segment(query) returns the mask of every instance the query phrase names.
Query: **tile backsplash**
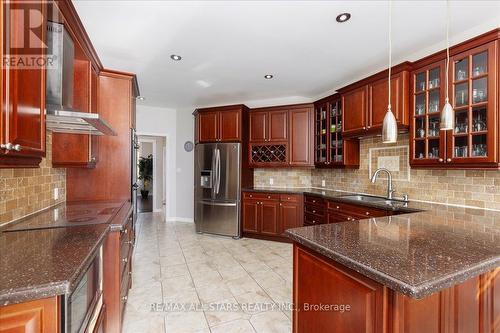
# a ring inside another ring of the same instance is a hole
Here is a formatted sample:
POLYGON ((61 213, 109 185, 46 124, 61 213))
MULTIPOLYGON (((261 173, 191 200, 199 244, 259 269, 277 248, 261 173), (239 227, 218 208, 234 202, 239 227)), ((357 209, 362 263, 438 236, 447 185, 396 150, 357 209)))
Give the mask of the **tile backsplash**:
POLYGON ((325 188, 379 195, 386 195, 387 179, 382 173, 374 185, 369 181, 370 171, 373 173, 380 164, 379 156, 386 156, 386 162, 393 162, 397 170, 394 183, 397 198, 407 193, 410 199, 470 206, 500 210, 500 171, 496 170, 489 171, 477 170, 425 170, 408 168, 408 135, 400 135, 398 142, 393 145, 382 144, 379 138, 369 138, 361 140, 360 149, 360 169, 288 169, 284 170, 258 169, 254 170, 254 186, 270 186, 269 177, 274 179, 274 186, 281 187, 302 187, 307 186, 322 187, 322 179, 326 184, 325 188))
POLYGON ((66 195, 66 169, 62 168, 52 168, 51 157, 51 134, 47 131, 46 157, 42 161, 39 168, 0 169, 0 225, 13 220, 17 219, 53 205, 57 203, 65 201, 66 195), (59 196, 58 200, 53 199, 54 188, 58 188, 59 196))

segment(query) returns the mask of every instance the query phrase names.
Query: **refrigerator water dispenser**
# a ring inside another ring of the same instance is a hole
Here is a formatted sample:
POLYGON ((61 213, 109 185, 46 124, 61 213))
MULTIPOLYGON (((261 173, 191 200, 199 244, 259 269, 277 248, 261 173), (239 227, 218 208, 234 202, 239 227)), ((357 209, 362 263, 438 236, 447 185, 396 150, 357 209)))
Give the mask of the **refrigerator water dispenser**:
POLYGON ((201 173, 200 182, 200 186, 203 188, 212 188, 212 171, 210 170, 202 170, 201 173))

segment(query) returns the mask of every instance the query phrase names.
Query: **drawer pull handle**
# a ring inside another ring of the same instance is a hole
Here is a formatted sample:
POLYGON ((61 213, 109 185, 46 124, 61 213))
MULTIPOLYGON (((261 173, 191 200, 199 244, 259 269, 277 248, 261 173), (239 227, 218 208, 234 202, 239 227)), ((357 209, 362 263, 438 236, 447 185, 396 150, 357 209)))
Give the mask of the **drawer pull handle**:
POLYGON ((316 203, 316 200, 312 200, 313 203, 316 203))
POLYGON ((128 262, 128 258, 122 258, 122 262, 127 263, 128 262))
POLYGON ((128 296, 126 294, 125 296, 121 296, 123 297, 121 298, 123 302, 126 302, 128 300, 128 296))
POLYGON ((124 229, 121 231, 125 234, 128 234, 128 229, 124 229))
POLYGON ((290 200, 290 197, 288 197, 287 200, 290 200))
POLYGON ((369 215, 370 215, 370 212, 367 212, 364 214, 369 215))
POLYGON ((314 211, 313 209, 312 213, 316 213, 315 209, 314 211))
POLYGON ((338 206, 336 206, 336 209, 340 209, 340 207, 338 206))
POLYGON ((270 197, 272 196, 267 196, 268 199, 272 198, 270 197))

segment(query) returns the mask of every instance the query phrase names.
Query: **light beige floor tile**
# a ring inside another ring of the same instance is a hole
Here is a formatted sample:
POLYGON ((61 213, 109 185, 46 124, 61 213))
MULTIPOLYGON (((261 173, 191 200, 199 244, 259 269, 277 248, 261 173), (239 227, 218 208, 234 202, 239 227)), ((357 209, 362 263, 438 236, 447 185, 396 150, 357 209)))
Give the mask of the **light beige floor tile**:
POLYGON ((233 295, 240 295, 249 292, 253 292, 262 291, 262 289, 252 278, 248 277, 241 277, 243 278, 239 278, 231 280, 225 281, 226 284, 230 290, 233 295))
POLYGON ((215 326, 224 323, 240 319, 249 319, 250 315, 247 314, 241 310, 238 303, 235 298, 232 297, 230 298, 215 302, 212 302, 206 305, 207 309, 209 309, 205 311, 205 316, 210 327, 211 326, 215 326))
POLYGON ((274 309, 274 303, 272 299, 268 297, 268 295, 263 291, 258 291, 254 292, 249 292, 239 295, 234 296, 242 308, 242 311, 246 313, 253 314, 265 311, 270 311, 274 309))
POLYGON ((163 266, 161 268, 161 278, 164 279, 180 276, 189 276, 190 273, 186 264, 177 264, 179 265, 163 266))
POLYGON ((179 290, 194 289, 194 285, 191 276, 177 276, 179 277, 175 277, 161 280, 163 291, 166 294, 170 294, 179 290))
POLYGON ((165 325, 166 323, 166 332, 171 333, 194 333, 199 331, 208 329, 208 325, 205 316, 203 312, 171 312, 166 315, 165 325))
POLYGON ((281 312, 275 311, 270 311, 266 312, 262 312, 251 317, 250 321, 252 325, 258 333, 290 333, 292 330, 290 321, 288 317, 281 312))
POLYGON ((201 302, 203 303, 207 303, 211 302, 218 301, 229 298, 233 296, 229 289, 225 283, 221 281, 214 283, 196 289, 201 302))
POLYGON ((192 273, 192 276, 195 287, 199 289, 204 286, 209 285, 220 282, 222 282, 222 278, 218 271, 212 270, 208 271, 207 271, 192 273))
POLYGON ((286 285, 286 281, 280 276, 276 273, 272 271, 266 271, 268 270, 264 271, 261 271, 253 272, 250 274, 253 279, 262 287, 265 289, 270 288, 277 287, 275 288, 281 287, 286 285))
POLYGON ((143 313, 135 311, 132 307, 127 306, 125 312, 122 333, 135 333, 139 332, 144 333, 161 333, 165 332, 164 321, 164 314, 149 312, 151 313, 143 313))
POLYGON ((249 275, 245 269, 243 269, 239 264, 238 266, 230 267, 224 267, 217 269, 224 280, 231 280, 239 278, 248 277, 249 277, 249 275))
POLYGON ((239 319, 241 320, 238 320, 219 325, 217 326, 211 327, 211 332, 214 333, 256 333, 249 321, 247 320, 239 319))

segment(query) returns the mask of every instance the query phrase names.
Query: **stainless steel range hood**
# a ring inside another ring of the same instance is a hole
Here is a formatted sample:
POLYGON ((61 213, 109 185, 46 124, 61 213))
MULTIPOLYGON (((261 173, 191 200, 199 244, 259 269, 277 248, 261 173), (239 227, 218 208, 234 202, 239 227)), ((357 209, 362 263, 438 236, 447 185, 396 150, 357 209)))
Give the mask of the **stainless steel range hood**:
POLYGON ((48 54, 51 58, 53 62, 49 62, 46 71, 46 128, 52 132, 78 134, 105 135, 117 135, 113 129, 107 122, 100 118, 98 114, 82 112, 73 109, 73 86, 74 74, 73 70, 74 48, 74 44, 68 32, 64 29, 64 25, 56 22, 47 22, 47 38, 48 54))

